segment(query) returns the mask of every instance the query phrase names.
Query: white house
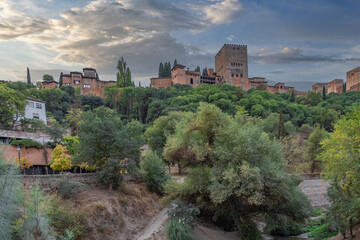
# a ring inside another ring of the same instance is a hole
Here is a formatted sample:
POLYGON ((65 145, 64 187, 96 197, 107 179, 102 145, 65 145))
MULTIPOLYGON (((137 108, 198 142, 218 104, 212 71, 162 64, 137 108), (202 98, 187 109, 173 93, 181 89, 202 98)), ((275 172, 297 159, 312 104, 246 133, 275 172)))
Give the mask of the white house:
POLYGON ((28 97, 26 100, 28 103, 25 108, 25 115, 22 117, 29 119, 35 119, 42 120, 47 125, 46 116, 45 102, 37 99, 31 98, 28 97))

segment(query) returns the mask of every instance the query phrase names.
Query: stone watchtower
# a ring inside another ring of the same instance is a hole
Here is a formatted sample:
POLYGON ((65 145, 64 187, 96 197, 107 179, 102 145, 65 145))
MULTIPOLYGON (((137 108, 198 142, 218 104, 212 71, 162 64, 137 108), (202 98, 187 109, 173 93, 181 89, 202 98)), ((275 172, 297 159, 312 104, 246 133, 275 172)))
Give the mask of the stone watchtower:
POLYGON ((215 57, 215 70, 217 74, 220 78, 221 83, 242 87, 244 89, 250 89, 250 83, 248 79, 248 64, 247 45, 229 44, 224 44, 215 57))

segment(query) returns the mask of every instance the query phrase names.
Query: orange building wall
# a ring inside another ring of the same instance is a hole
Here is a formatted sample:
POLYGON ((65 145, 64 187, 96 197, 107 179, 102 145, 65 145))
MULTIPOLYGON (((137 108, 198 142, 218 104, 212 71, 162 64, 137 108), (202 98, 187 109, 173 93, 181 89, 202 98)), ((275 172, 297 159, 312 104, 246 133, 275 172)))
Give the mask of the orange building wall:
POLYGON ((152 78, 150 79, 151 83, 150 87, 159 89, 162 88, 166 88, 171 86, 172 84, 172 78, 170 77, 166 77, 168 78, 152 78))
POLYGON ((83 77, 81 73, 70 73, 70 76, 66 75, 63 75, 62 80, 63 78, 63 85, 66 86, 80 87, 81 89, 81 95, 93 95, 101 97, 104 97, 104 88, 107 86, 115 85, 117 83, 114 81, 102 81, 95 79, 97 78, 89 77, 83 77))
MULTIPOLYGON (((30 162, 31 161, 34 165, 47 165, 51 162, 52 158, 51 154, 53 150, 48 148, 47 149, 47 164, 44 155, 44 150, 42 149, 32 148, 28 148, 22 147, 20 152, 20 156, 21 158, 26 156, 30 162)), ((0 151, 4 153, 4 157, 9 164, 13 163, 17 164, 18 162, 18 151, 16 147, 17 146, 9 145, 3 145, 1 146, 0 147, 0 151)))
POLYGON ((58 86, 60 85, 56 82, 42 82, 42 88, 45 89, 52 89, 60 87, 58 86))
POLYGON ((343 83, 343 79, 336 79, 328 83, 327 93, 329 94, 330 93, 342 93, 343 83))
POLYGON ((348 72, 347 73, 346 87, 346 91, 359 91, 356 89, 358 89, 357 85, 360 84, 360 67, 356 67, 358 68, 353 69, 348 72))

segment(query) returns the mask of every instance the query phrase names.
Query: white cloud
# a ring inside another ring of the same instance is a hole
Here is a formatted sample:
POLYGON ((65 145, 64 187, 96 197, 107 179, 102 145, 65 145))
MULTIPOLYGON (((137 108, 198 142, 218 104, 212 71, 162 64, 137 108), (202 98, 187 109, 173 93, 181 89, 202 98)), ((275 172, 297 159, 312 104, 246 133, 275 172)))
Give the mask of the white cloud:
POLYGON ((242 4, 237 0, 225 0, 223 1, 217 1, 213 4, 204 7, 205 19, 210 22, 214 24, 217 24, 230 23, 241 15, 242 8, 242 4))
POLYGON ((227 38, 227 40, 232 42, 233 40, 234 42, 235 36, 233 35, 229 35, 227 38))

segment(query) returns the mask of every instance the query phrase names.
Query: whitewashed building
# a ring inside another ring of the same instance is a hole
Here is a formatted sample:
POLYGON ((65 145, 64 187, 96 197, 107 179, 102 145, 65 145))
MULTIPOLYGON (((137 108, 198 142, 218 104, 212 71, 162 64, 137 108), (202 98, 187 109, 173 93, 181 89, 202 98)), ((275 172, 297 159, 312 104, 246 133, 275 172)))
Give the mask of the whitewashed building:
POLYGON ((27 98, 26 100, 28 103, 25 108, 25 113, 23 117, 24 118, 31 119, 35 119, 43 121, 47 125, 46 114, 45 102, 44 101, 32 98, 27 98))

